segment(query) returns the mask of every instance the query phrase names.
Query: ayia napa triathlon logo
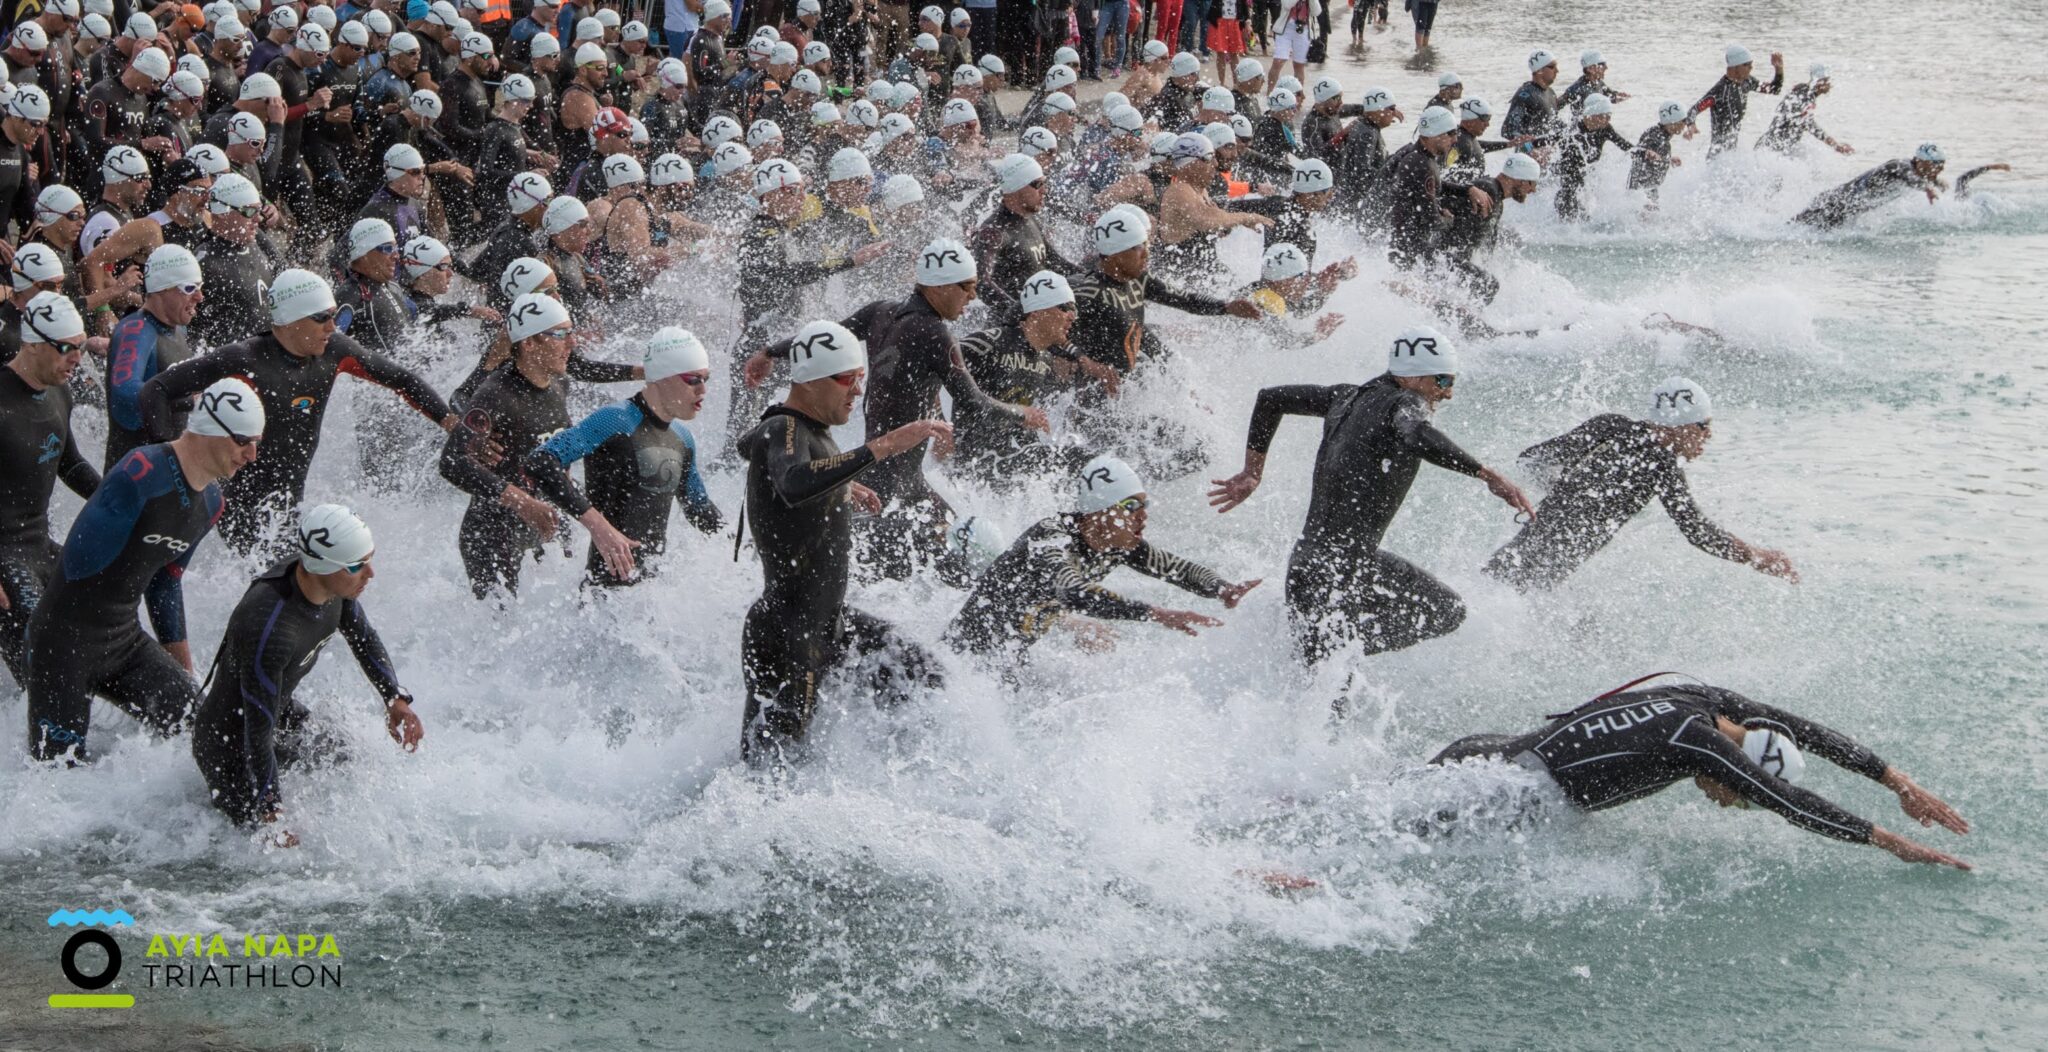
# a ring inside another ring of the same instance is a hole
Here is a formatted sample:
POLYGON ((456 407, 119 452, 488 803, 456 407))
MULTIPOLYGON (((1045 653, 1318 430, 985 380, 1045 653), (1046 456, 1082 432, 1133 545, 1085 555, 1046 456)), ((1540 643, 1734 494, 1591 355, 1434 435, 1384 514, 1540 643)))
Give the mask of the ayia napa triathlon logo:
POLYGON ((122 986, 131 989, 221 989, 254 992, 342 988, 342 956, 337 937, 332 932, 196 933, 153 933, 141 952, 139 964, 133 962, 133 939, 127 952, 113 934, 114 928, 135 928, 136 920, 124 910, 57 910, 48 916, 47 926, 79 928, 64 941, 57 958, 62 974, 76 992, 51 993, 46 1002, 54 1009, 123 1009, 133 1007, 137 999, 133 993, 109 991, 124 974, 129 978, 122 986))

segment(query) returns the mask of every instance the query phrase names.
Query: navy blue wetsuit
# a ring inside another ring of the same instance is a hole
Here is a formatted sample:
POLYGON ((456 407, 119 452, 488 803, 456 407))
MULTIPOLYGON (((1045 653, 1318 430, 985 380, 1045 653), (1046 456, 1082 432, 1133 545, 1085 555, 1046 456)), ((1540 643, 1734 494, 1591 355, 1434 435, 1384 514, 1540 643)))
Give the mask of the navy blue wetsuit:
MULTIPOLYGON (((688 520, 702 532, 714 533, 722 529, 722 516, 708 494, 699 471, 695 439, 680 421, 662 422, 640 394, 636 395, 594 411, 572 427, 556 434, 526 457, 524 467, 541 495, 574 517, 595 506, 616 529, 641 544, 638 558, 643 579, 648 571, 645 560, 660 553, 664 547, 671 503, 680 503, 688 520), (585 459, 588 496, 569 476, 568 467, 585 459)), ((591 580, 610 586, 631 583, 612 574, 593 544, 589 555, 587 572, 591 580)))
POLYGON ((195 549, 221 515, 222 497, 218 483, 193 490, 168 444, 135 449, 114 466, 75 520, 61 554, 60 570, 33 614, 30 627, 29 749, 35 759, 51 759, 76 746, 83 760, 93 695, 103 696, 160 734, 176 733, 199 698, 195 682, 161 646, 186 639, 181 577, 195 549), (157 638, 145 636, 135 614, 136 603, 145 599, 157 638))
MULTIPOLYGON (((152 440, 145 433, 140 394, 145 383, 163 371, 191 357, 192 352, 183 327, 168 327, 145 310, 137 310, 120 320, 108 350, 106 388, 108 399, 109 427, 103 466, 108 469, 129 451, 152 440)), ((190 406, 189 398, 174 404, 161 437, 166 440, 182 432, 190 406)))
POLYGON ((99 475, 78 451, 70 430, 71 395, 63 384, 37 390, 12 369, 0 368, 0 588, 4 588, 9 607, 0 611, 0 654, 18 684, 27 685, 25 638, 30 617, 57 568, 61 548, 49 536, 48 508, 55 482, 60 478, 75 492, 88 499, 100 482, 99 475))
POLYGON ((355 600, 334 599, 318 606, 310 602, 298 586, 295 558, 281 562, 254 580, 237 605, 220 646, 205 698, 198 708, 192 736, 193 754, 209 786, 213 804, 239 824, 251 826, 279 807, 278 771, 303 756, 308 744, 300 737, 307 711, 292 697, 296 687, 314 667, 323 648, 337 631, 346 639, 364 674, 384 700, 404 695, 385 647, 355 600))

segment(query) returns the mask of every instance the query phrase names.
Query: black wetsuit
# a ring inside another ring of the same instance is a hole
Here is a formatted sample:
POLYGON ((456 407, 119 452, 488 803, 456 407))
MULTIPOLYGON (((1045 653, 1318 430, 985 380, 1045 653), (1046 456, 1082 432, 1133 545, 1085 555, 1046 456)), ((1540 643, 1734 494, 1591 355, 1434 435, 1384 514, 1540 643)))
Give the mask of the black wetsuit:
POLYGON ((548 438, 570 426, 561 381, 539 388, 514 366, 492 373, 467 404, 457 427, 449 433, 439 461, 440 475, 472 497, 460 525, 459 552, 476 597, 485 598, 496 585, 516 594, 522 556, 543 550, 541 536, 498 500, 509 484, 534 495, 540 487, 524 468, 530 455, 548 438), (492 440, 499 446, 500 459, 486 461, 492 440))
POLYGON ((739 341, 731 358, 730 379, 733 402, 728 422, 728 444, 736 443, 749 421, 757 418, 773 392, 768 387, 748 388, 742 377, 745 360, 753 350, 769 343, 769 333, 795 330, 803 307, 803 293, 811 286, 853 266, 851 259, 827 260, 807 258, 816 249, 795 235, 795 229, 765 214, 757 214, 746 229, 739 248, 739 295, 742 325, 739 341))
POLYGON ((1332 200, 1333 209, 1348 215, 1355 221, 1377 220, 1376 205, 1380 202, 1388 157, 1383 130, 1362 116, 1349 124, 1334 147, 1336 153, 1327 159, 1335 178, 1335 194, 1332 200))
POLYGON ((269 313, 260 291, 277 272, 276 257, 261 234, 245 245, 236 245, 207 233, 193 251, 202 268, 204 296, 191 328, 191 337, 202 346, 218 346, 248 337, 268 325, 269 313))
POLYGON ((1692 107, 1689 113, 1695 115, 1703 111, 1708 113, 1711 125, 1711 142, 1708 152, 1710 158, 1739 145, 1739 132, 1747 111, 1749 93, 1777 94, 1783 89, 1784 73, 1779 68, 1770 84, 1761 83, 1753 76, 1737 83, 1724 75, 1692 107))
MULTIPOLYGON (((978 401, 956 401, 952 408, 955 437, 954 470, 967 470, 986 483, 997 485, 1012 484, 1056 470, 1064 461, 1057 449, 1022 424, 1014 412, 986 412, 978 401)), ((959 348, 969 373, 990 398, 1003 405, 1034 406, 1059 389, 1051 371, 1054 358, 1072 359, 1072 348, 1059 346, 1040 351, 1032 347, 1020 327, 1014 324, 975 332, 960 341, 959 348)))
POLYGON ((1484 467, 1429 422, 1429 407, 1419 396, 1400 387, 1384 374, 1362 385, 1270 387, 1259 392, 1247 439, 1248 450, 1265 453, 1284 415, 1323 417, 1323 438, 1317 454, 1307 520, 1290 558, 1285 590, 1300 651, 1306 662, 1317 663, 1344 639, 1356 637, 1367 654, 1400 649, 1456 630, 1466 615, 1458 595, 1424 571, 1379 547, 1423 460, 1464 475, 1477 476, 1484 467))
POLYGON ((1589 168, 1601 158, 1607 145, 1611 143, 1626 151, 1634 149, 1629 142, 1612 129, 1611 125, 1594 130, 1578 123, 1564 134, 1554 166, 1560 183, 1555 205, 1560 216, 1571 219, 1584 216, 1584 206, 1580 199, 1589 168))
POLYGON ((532 168, 527 157, 529 147, 524 131, 520 126, 495 115, 483 129, 477 148, 474 196, 486 222, 499 223, 511 218, 506 192, 513 177, 532 168))
POLYGON ((1823 141, 1830 138, 1819 125, 1814 115, 1817 108, 1818 95, 1814 91, 1813 84, 1799 84, 1788 90, 1779 105, 1771 123, 1757 141, 1757 146, 1791 154, 1807 137, 1823 141))
POLYGON ((1821 193, 1801 212, 1793 218, 1797 222, 1824 228, 1832 228, 1877 208, 1909 190, 1923 190, 1932 184, 1915 172, 1911 159, 1895 159, 1884 163, 1835 188, 1821 193))
POLYGON ((1451 213, 1451 220, 1439 231, 1431 250, 1433 264, 1457 275, 1482 303, 1491 303, 1498 291, 1499 280, 1477 265, 1473 258, 1480 250, 1491 247, 1495 242, 1506 198, 1495 178, 1460 173, 1464 182, 1446 185, 1447 191, 1440 196, 1441 206, 1451 213), (1490 203, 1484 213, 1471 201, 1469 191, 1476 188, 1488 197, 1490 203))
POLYGON ((1672 136, 1660 125, 1652 125, 1640 137, 1634 149, 1628 188, 1647 190, 1651 200, 1655 201, 1671 166, 1670 161, 1673 149, 1672 136))
POLYGON ((383 355, 369 351, 344 333, 333 333, 322 353, 306 359, 289 354, 269 331, 166 369, 144 386, 140 399, 146 432, 160 439, 176 434, 175 408, 219 379, 236 375, 254 387, 263 404, 266 423, 260 457, 223 484, 228 506, 220 526, 223 539, 234 551, 245 554, 259 543, 271 512, 297 508, 319 439, 322 422, 337 378, 345 373, 391 390, 437 425, 450 413, 447 405, 421 376, 383 355))
POLYGON ((747 611, 742 640, 742 667, 747 693, 741 740, 741 754, 753 763, 772 762, 799 753, 816 708, 820 678, 850 657, 892 650, 893 661, 877 663, 869 685, 884 705, 900 701, 917 685, 940 686, 936 663, 917 645, 901 640, 887 622, 846 605, 851 543, 851 513, 847 486, 877 461, 866 447, 841 453, 826 426, 787 407, 777 404, 739 441, 739 453, 748 461, 745 513, 763 570, 763 594, 747 611))
POLYGON ((1081 538, 1079 516, 1069 514, 1042 519, 1014 542, 978 580, 970 596, 947 630, 946 639, 958 649, 988 655, 1003 651, 1019 656, 1053 627, 1069 611, 1104 620, 1142 621, 1150 618, 1151 604, 1121 597, 1100 584, 1119 565, 1205 598, 1218 598, 1225 583, 1212 571, 1141 541, 1130 550, 1094 550, 1081 538))
POLYGON ((28 745, 32 758, 47 761, 75 748, 77 760, 91 759, 86 747, 92 697, 102 696, 161 736, 178 732, 198 700, 197 683, 162 647, 186 640, 182 575, 197 547, 221 514, 222 498, 218 483, 197 491, 189 485, 170 445, 150 445, 133 450, 114 466, 75 519, 62 550, 59 570, 32 616, 29 631, 28 745), (134 611, 145 598, 156 638, 144 634, 134 611))
POLYGON ((1486 167, 1485 154, 1511 148, 1508 140, 1482 140, 1461 128, 1457 131, 1450 148, 1445 155, 1444 165, 1447 171, 1461 175, 1484 175, 1486 167))
POLYGON ((1678 456, 1656 440, 1651 424, 1616 414, 1604 414, 1588 420, 1571 431, 1525 450, 1521 459, 1535 471, 1559 473, 1533 519, 1486 563, 1486 572, 1521 589, 1548 588, 1561 582, 1604 546, 1654 498, 1660 500, 1687 540, 1701 550, 1724 559, 1739 560, 1742 553, 1728 533, 1708 519, 1695 503, 1678 456))
POLYGON ((1035 273, 1049 269, 1067 277, 1079 273, 1079 268, 1064 258, 1048 242, 1044 228, 1037 216, 1025 216, 999 204, 971 235, 968 244, 977 261, 979 277, 978 296, 991 308, 991 320, 998 323, 1014 320, 1021 313, 1016 299, 1027 280, 1035 273))
MULTIPOLYGON (((694 436, 678 421, 664 423, 639 393, 591 413, 572 427, 553 436, 524 459, 525 472, 543 497, 576 518, 595 505, 613 527, 641 545, 635 554, 639 581, 653 573, 648 561, 664 550, 671 504, 681 504, 685 517, 701 532, 711 534, 722 530, 723 519, 699 475, 694 436), (569 475, 569 466, 584 460, 586 488, 578 488, 569 475)), ((587 562, 588 579, 606 586, 634 583, 614 576, 593 544, 587 562)))
POLYGON ((1527 136, 1537 137, 1529 144, 1532 148, 1549 145, 1562 130, 1557 115, 1559 101, 1556 92, 1531 80, 1521 87, 1512 99, 1501 126, 1501 135, 1510 140, 1527 136))
MULTIPOLYGON (((867 345, 869 365, 864 408, 865 435, 871 441, 913 421, 938 417, 938 397, 941 387, 952 396, 955 407, 972 402, 980 413, 1020 418, 1020 412, 992 400, 974 381, 947 325, 920 291, 903 299, 871 301, 841 323, 867 345)), ((873 467, 862 481, 884 501, 884 514, 870 526, 862 561, 890 579, 906 579, 918 562, 934 562, 945 552, 943 525, 950 509, 932 489, 921 471, 928 442, 873 467)), ((790 352, 789 340, 767 349, 772 358, 786 359, 790 352)))
POLYGON ((1579 109, 1589 96, 1602 95, 1613 99, 1618 93, 1606 84, 1604 80, 1593 80, 1583 73, 1559 95, 1558 103, 1561 108, 1579 109))
POLYGON ((1521 735, 1474 735, 1453 743, 1429 762, 1439 764, 1475 758, 1510 759, 1550 775, 1573 805, 1592 812, 1648 797, 1681 780, 1704 776, 1807 831, 1852 843, 1869 843, 1873 824, 1806 790, 1788 783, 1748 758, 1741 746, 1717 729, 1717 718, 1787 733, 1806 751, 1873 780, 1881 779, 1888 766, 1874 753, 1841 733, 1719 687, 1680 685, 1635 690, 1594 699, 1540 729, 1521 735))
POLYGON ((338 632, 348 644, 364 674, 383 701, 406 696, 383 644, 356 600, 334 599, 315 606, 298 586, 295 556, 272 567, 253 581, 231 614, 192 731, 192 750, 215 806, 241 826, 253 826, 280 808, 278 777, 281 767, 318 758, 324 748, 306 739, 307 710, 293 697, 297 686, 313 668, 328 641, 338 632))
MULTIPOLYGON (((1149 274, 1119 283, 1098 270, 1071 281, 1078 315, 1070 330, 1070 345, 1075 357, 1093 360, 1125 374, 1135 371, 1144 360, 1163 359, 1168 352, 1145 324, 1148 301, 1201 316, 1220 316, 1227 313, 1225 301, 1173 290, 1149 274)), ((1131 411, 1093 390, 1084 390, 1077 406, 1076 427, 1089 441, 1135 461, 1146 478, 1162 482, 1183 476, 1207 463, 1206 444, 1181 424, 1169 418, 1131 411)))
POLYGON ((11 368, 0 368, 0 589, 4 589, 9 606, 0 612, 0 654, 18 685, 28 685, 25 641, 29 620, 57 569, 61 548, 50 536, 48 508, 54 486, 60 478, 79 496, 90 498, 101 478, 78 450, 69 426, 73 401, 67 386, 60 384, 37 390, 11 368))
POLYGON ((483 247, 466 269, 457 261, 457 271, 483 288, 486 303, 501 314, 510 308, 510 298, 504 295, 501 284, 505 269, 520 258, 539 258, 547 244, 547 239, 540 228, 529 225, 517 216, 508 218, 491 229, 483 238, 483 247))
POLYGON ((1408 270, 1426 262, 1439 229, 1443 224, 1441 199, 1443 186, 1440 162, 1415 142, 1398 149, 1388 162, 1383 183, 1389 234, 1389 258, 1398 266, 1408 270))

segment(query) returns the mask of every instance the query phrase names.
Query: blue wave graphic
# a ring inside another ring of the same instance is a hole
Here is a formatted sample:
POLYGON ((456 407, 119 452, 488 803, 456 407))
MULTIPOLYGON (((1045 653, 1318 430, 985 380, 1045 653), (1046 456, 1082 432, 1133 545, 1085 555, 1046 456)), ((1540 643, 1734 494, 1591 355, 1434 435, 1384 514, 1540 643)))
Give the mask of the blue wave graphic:
POLYGON ((90 926, 104 925, 109 927, 121 925, 133 926, 135 922, 134 918, 124 910, 107 911, 99 909, 95 909, 89 912, 60 909, 50 915, 47 922, 52 927, 60 925, 77 926, 82 924, 90 926))

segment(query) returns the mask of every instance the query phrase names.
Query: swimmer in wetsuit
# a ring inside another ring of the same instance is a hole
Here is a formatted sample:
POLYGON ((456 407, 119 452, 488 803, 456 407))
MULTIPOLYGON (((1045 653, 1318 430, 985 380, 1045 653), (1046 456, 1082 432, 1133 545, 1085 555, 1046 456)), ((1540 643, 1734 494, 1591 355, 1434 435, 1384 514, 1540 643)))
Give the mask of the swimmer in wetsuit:
POLYGON ((1911 158, 1888 161, 1844 184, 1819 194, 1809 206, 1794 217, 1795 222, 1826 229, 1839 226, 1886 203, 1909 190, 1919 189, 1932 204, 1946 185, 1939 179, 1946 162, 1946 155, 1936 143, 1928 142, 1920 145, 1911 158))
POLYGON ((1745 117, 1750 93, 1779 94, 1783 89, 1785 77, 1783 54, 1773 52, 1770 57, 1775 79, 1766 84, 1752 76, 1753 59, 1748 49, 1738 44, 1729 44, 1725 51, 1725 74, 1688 111, 1687 138, 1691 136, 1695 119, 1700 112, 1708 113, 1711 124, 1709 159, 1738 146, 1740 129, 1745 117))
POLYGON ((1609 692, 1551 720, 1548 725, 1523 735, 1473 735, 1453 743, 1429 762, 1436 765, 1476 759, 1509 760, 1550 777, 1575 807, 1593 812, 1644 798, 1688 777, 1718 805, 1767 808, 1802 829, 1845 842, 1874 845, 1907 862, 1942 864, 1967 871, 1968 864, 1882 828, 1797 785, 1805 768, 1803 749, 1894 790, 1905 814, 1925 825, 1939 824, 1961 835, 1970 827, 1951 807, 1847 736, 1724 688, 1680 685, 1609 692))
POLYGON ((1260 580, 1229 584, 1209 569, 1152 546, 1144 538, 1150 500, 1137 473, 1117 458, 1105 456, 1090 461, 1077 474, 1075 511, 1042 520, 1025 533, 984 573, 947 631, 946 638, 956 649, 989 656, 1006 653, 1015 659, 1071 614, 1109 621, 1150 621, 1194 636, 1199 628, 1220 626, 1218 619, 1194 612, 1161 607, 1122 597, 1100 586, 1118 565, 1171 584, 1192 594, 1218 600, 1231 610, 1260 580))
MULTIPOLYGON (((375 573, 370 564, 375 548, 370 531, 355 515, 337 504, 307 508, 296 528, 297 553, 255 578, 235 608, 218 650, 207 693, 198 708, 192 732, 192 750, 214 806, 243 828, 277 822, 281 816, 280 769, 321 759, 333 744, 319 740, 307 726, 308 712, 294 697, 296 686, 311 672, 327 642, 339 632, 384 704, 387 733, 409 752, 423 739, 423 727, 379 637, 358 600, 375 573)), ((280 830, 271 841, 286 848, 298 842, 292 832, 280 830)))
POLYGON ((93 697, 104 697, 163 737, 180 732, 198 699, 184 617, 182 573, 222 511, 220 482, 256 459, 265 424, 264 407, 254 391, 239 379, 225 378, 200 393, 187 429, 172 442, 136 448, 117 462, 74 521, 62 551, 59 569, 33 614, 29 629, 28 750, 34 761, 90 762, 86 741, 93 697), (135 614, 137 603, 146 599, 156 637, 145 636, 135 614))
POLYGON ((90 498, 100 483, 100 475, 79 452, 69 424, 73 403, 68 383, 85 353, 86 328, 74 305, 60 293, 44 291, 30 299, 20 313, 20 349, 0 370, 0 653, 18 685, 28 685, 26 635, 31 616, 58 569, 62 549, 49 535, 49 502, 58 479, 81 497, 90 498))
POLYGON ((991 309, 993 322, 1014 322, 1019 312, 1017 300, 1026 281, 1039 272, 1049 270, 1068 278, 1081 271, 1050 245, 1039 214, 1046 203, 1046 175, 1037 161, 1021 153, 1004 157, 994 165, 999 196, 996 206, 968 238, 981 277, 980 296, 991 309))
MULTIPOLYGON (((1020 316, 1012 323, 971 334, 958 344, 966 367, 979 386, 1001 405, 1033 407, 1070 381, 1076 367, 1067 338, 1075 319, 1074 295, 1065 277, 1044 269, 1023 282, 1015 301, 1020 316)), ((1044 441, 1011 412, 986 412, 971 400, 952 405, 955 447, 950 469, 967 472, 984 484, 1005 488, 1056 470, 1072 453, 1044 441)))
MULTIPOLYGON (((108 469, 129 451, 151 441, 144 427, 140 395, 146 383, 163 371, 190 358, 193 352, 186 333, 202 300, 203 276, 199 262, 190 251, 178 245, 162 245, 152 251, 144 268, 143 301, 141 308, 119 320, 108 349, 106 382, 109 422, 103 469, 108 469)), ((158 439, 183 431, 186 406, 177 406, 164 422, 158 439)))
POLYGON ((1675 376, 1655 390, 1646 419, 1638 420, 1606 413, 1522 453, 1523 464, 1558 474, 1532 520, 1487 562, 1485 572, 1522 590, 1548 588, 1560 583, 1603 547, 1654 498, 1660 500, 1687 540, 1702 551, 1797 583, 1799 576, 1785 554, 1746 543, 1707 519, 1693 499, 1680 461, 1696 459, 1711 436, 1712 407, 1707 392, 1689 380, 1675 376))
POLYGON ((1324 437, 1317 453, 1308 519, 1290 557, 1286 593, 1301 659, 1314 666, 1347 639, 1357 638, 1367 654, 1402 649, 1455 630, 1464 621, 1465 609, 1456 592, 1380 545, 1423 461, 1482 480, 1495 495, 1524 514, 1534 510, 1515 484, 1470 456, 1427 420, 1435 404, 1450 397, 1458 366, 1452 346, 1432 328, 1410 328, 1393 342, 1388 372, 1361 385, 1272 387, 1260 391, 1249 428, 1244 469, 1236 476, 1216 481, 1209 501, 1224 513, 1244 502, 1260 485, 1268 447, 1284 415, 1322 416, 1324 437))
POLYGON ((853 450, 841 452, 829 430, 848 421, 862 393, 868 358, 861 341, 837 323, 818 321, 805 326, 792 341, 789 397, 743 436, 738 450, 748 463, 744 512, 763 569, 763 592, 745 615, 741 659, 747 694, 741 740, 741 755, 752 764, 782 764, 801 756, 824 676, 855 657, 888 652, 868 684, 883 705, 905 701, 914 687, 936 688, 942 683, 935 662, 921 648, 900 638, 888 622, 846 605, 852 543, 852 506, 876 514, 883 510, 874 492, 854 480, 878 463, 920 448, 930 439, 949 436, 950 425, 934 419, 915 419, 853 450))
POLYGON ((681 504, 685 517, 701 532, 713 535, 724 523, 699 474, 696 439, 684 425, 701 411, 710 374, 709 354, 692 332, 670 325, 657 331, 647 343, 643 363, 647 384, 639 393, 590 414, 571 428, 557 433, 525 458, 525 471, 542 496, 584 525, 593 538, 586 571, 590 581, 616 587, 644 578, 639 562, 664 550, 671 505, 681 504), (585 462, 586 488, 577 487, 567 470, 580 459, 585 462))

